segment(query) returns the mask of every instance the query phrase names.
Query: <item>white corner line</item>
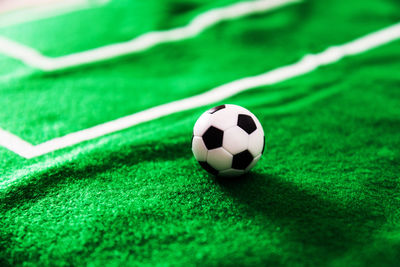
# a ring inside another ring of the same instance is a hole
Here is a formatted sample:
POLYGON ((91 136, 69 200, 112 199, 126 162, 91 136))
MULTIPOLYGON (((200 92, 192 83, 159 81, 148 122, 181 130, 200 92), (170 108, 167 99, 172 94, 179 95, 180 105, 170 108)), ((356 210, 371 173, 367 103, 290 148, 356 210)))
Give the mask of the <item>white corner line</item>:
POLYGON ((0 146, 2 146, 15 153, 25 158, 31 158, 31 155, 34 150, 34 146, 31 144, 23 140, 17 136, 6 131, 0 128, 0 146))
POLYGON ((32 67, 40 69, 44 71, 54 71, 110 59, 124 55, 143 51, 155 46, 163 43, 176 42, 194 37, 209 28, 223 21, 231 20, 257 13, 260 13, 275 9, 290 4, 299 2, 302 0, 257 0, 255 1, 245 1, 207 11, 195 17, 190 23, 185 26, 169 30, 149 32, 139 36, 129 41, 117 43, 59 57, 49 57, 42 54, 38 51, 34 49, 4 37, 0 37, 0 53, 4 54, 17 59, 32 67))
POLYGON ((26 158, 32 158, 65 148, 115 132, 123 130, 133 126, 175 113, 184 111, 207 105, 223 100, 236 94, 262 86, 275 84, 310 72, 321 66, 328 65, 337 62, 345 57, 359 54, 396 40, 400 39, 400 22, 391 26, 344 44, 330 47, 321 53, 315 54, 308 54, 296 63, 278 68, 256 76, 247 77, 230 82, 198 95, 161 105, 130 115, 60 137, 53 139, 32 147, 32 145, 4 131, 0 131, 0 144, 20 155, 26 158))

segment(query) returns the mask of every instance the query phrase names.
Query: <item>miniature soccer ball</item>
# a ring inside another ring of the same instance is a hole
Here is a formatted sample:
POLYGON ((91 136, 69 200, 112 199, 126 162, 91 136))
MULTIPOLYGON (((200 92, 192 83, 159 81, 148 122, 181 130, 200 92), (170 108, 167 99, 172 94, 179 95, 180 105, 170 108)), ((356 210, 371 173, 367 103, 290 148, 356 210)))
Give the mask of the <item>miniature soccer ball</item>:
POLYGON ((228 104, 215 107, 202 114, 197 121, 194 126, 192 142, 192 150, 196 159, 203 168, 210 173, 217 176, 226 176, 230 177, 242 175, 250 170, 258 161, 263 153, 265 146, 265 139, 263 129, 258 119, 248 110, 240 106, 228 104))

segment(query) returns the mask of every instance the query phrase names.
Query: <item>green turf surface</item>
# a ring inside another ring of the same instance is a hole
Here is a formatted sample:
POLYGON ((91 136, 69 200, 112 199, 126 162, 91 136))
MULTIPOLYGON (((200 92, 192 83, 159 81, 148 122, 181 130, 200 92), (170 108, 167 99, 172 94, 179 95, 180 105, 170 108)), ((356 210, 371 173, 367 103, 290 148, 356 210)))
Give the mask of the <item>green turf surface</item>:
MULTIPOLYGON (((35 144, 148 108, 160 104, 190 96, 242 77, 259 74, 278 67, 295 62, 307 53, 318 53, 330 46, 341 44, 382 28, 396 22, 396 16, 390 17, 386 14, 380 14, 375 10, 394 8, 393 4, 379 1, 364 8, 366 16, 376 16, 374 23, 367 23, 363 20, 356 20, 354 14, 344 11, 348 1, 336 1, 330 1, 332 11, 326 15, 327 3, 318 1, 289 6, 264 15, 258 15, 220 24, 208 30, 196 38, 172 45, 168 44, 159 46, 147 52, 113 61, 95 65, 85 69, 44 75, 39 73, 21 84, 11 84, 0 91, 0 104, 9 108, 0 114, 0 124, 6 129, 30 142, 35 144), (328 21, 335 24, 335 28, 329 31, 320 25, 329 25, 328 21), (125 101, 134 97, 135 101, 125 101)), ((51 49, 57 49, 62 56, 70 46, 59 42, 47 41, 47 48, 39 48, 43 53, 51 55, 51 49)), ((43 21, 37 31, 54 36, 43 21)), ((107 35, 99 35, 95 40, 104 44, 111 38, 107 35)), ((69 38, 77 45, 82 41, 78 33, 69 38)), ((121 15, 117 12, 110 12, 110 21, 121 15)), ((31 36, 30 42, 23 40, 23 44, 37 43, 35 36, 31 36)), ((8 36, 16 38, 20 31, 14 29, 8 36)), ((61 17, 53 24, 64 24, 67 18, 61 17)), ((83 45, 79 51, 86 50, 83 45)), ((132 32, 132 37, 137 36, 132 32)))
MULTIPOLYGON (((207 107, 179 113, 36 158, 27 160, 0 146, 0 265, 211 265, 314 265, 345 266, 376 265, 394 266, 399 262, 400 234, 399 166, 400 162, 400 90, 400 42, 398 41, 273 86, 263 87, 237 95, 222 102, 242 105, 250 110, 260 119, 266 133, 267 151, 252 172, 243 178, 231 180, 210 178, 196 163, 190 150, 191 131, 195 120, 207 107)), ((400 10, 397 1, 356 1, 308 1, 271 12, 220 24, 192 40, 160 46, 143 53, 89 66, 53 73, 34 72, 29 76, 5 82, 0 90, 0 126, 35 144, 159 104, 189 96, 242 77, 261 73, 296 61, 307 53, 319 52, 328 46, 343 43, 396 22, 400 10)), ((80 47, 56 45, 54 40, 36 42, 33 34, 20 41, 33 46, 50 55, 60 55, 122 40, 141 31, 132 27, 136 22, 131 18, 117 22, 132 26, 125 34, 122 26, 97 38, 85 36, 80 47)), ((222 6, 233 1, 192 1, 198 5, 180 11, 176 20, 143 16, 144 31, 182 25, 196 14, 215 6, 222 6), (165 21, 159 25, 146 19, 165 21)), ((67 15, 73 21, 84 20, 81 13, 94 17, 110 14, 98 23, 107 27, 123 10, 108 6, 99 9, 67 15)), ((148 5, 138 5, 149 14, 157 14, 159 9, 174 10, 174 1, 165 1, 163 5, 150 1, 148 5)), ((10 67, 9 74, 25 68, 17 61, 1 57, 1 63, 10 67)), ((56 30, 62 17, 43 22, 56 30)), ((15 26, 3 33, 12 38, 21 30, 15 26)), ((29 25, 29 33, 41 24, 37 22, 29 25)), ((79 46, 79 36, 75 36, 74 43, 79 46)))

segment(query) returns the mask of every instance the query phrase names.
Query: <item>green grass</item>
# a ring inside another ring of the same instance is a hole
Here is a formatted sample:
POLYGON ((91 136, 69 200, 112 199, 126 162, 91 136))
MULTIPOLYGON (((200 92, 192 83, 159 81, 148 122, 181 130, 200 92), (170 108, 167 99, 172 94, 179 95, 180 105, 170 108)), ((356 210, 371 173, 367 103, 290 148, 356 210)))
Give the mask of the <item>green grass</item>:
MULTIPOLYGON (((249 109, 260 119, 266 133, 267 148, 265 154, 250 174, 238 179, 216 179, 204 172, 194 159, 190 150, 191 131, 195 120, 207 107, 172 115, 30 160, 24 159, 0 147, 0 265, 115 265, 264 265, 309 265, 348 266, 377 265, 394 266, 398 263, 400 243, 399 150, 400 110, 399 41, 270 87, 262 87, 238 95, 222 102, 242 105, 249 109)), ((10 82, 0 90, 0 104, 9 107, 0 114, 0 126, 35 143, 40 142, 160 103, 201 92, 233 79, 262 72, 298 60, 304 53, 320 51, 330 45, 345 42, 396 21, 396 1, 372 1, 362 6, 346 6, 347 1, 329 1, 334 9, 323 11, 323 3, 309 2, 267 14, 222 24, 194 39, 175 44, 164 45, 147 52, 87 67, 49 74, 37 73, 29 77, 10 82), (262 25, 271 25, 265 36, 282 36, 281 40, 264 37, 262 25), (334 33, 325 30, 325 26, 335 19, 334 33), (172 56, 176 58, 173 69, 162 61, 170 63, 172 56), (334 14, 354 24, 340 24, 340 18, 329 14, 334 14), (308 19, 304 24, 295 22, 303 15, 308 19), (170 91, 163 98, 157 97, 164 89, 170 91), (218 34, 226 34, 228 39, 218 40, 218 34), (263 39, 250 39, 249 34, 263 39)))

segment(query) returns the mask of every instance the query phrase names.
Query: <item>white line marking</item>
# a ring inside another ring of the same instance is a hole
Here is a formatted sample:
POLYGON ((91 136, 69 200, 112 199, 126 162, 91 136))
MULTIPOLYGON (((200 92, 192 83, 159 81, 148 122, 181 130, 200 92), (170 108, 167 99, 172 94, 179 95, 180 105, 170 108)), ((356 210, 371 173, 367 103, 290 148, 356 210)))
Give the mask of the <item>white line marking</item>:
POLYGON ((47 65, 51 64, 51 63, 48 57, 44 56, 34 49, 21 44, 4 37, 0 36, 0 52, 10 57, 21 60, 21 61, 30 66, 35 66, 39 61, 42 66, 47 65))
POLYGON ((143 51, 160 44, 165 43, 174 42, 194 37, 209 28, 223 21, 235 19, 252 14, 265 12, 271 10, 293 3, 301 2, 299 0, 259 0, 255 1, 249 1, 236 3, 228 6, 211 10, 201 14, 196 17, 188 24, 182 27, 164 31, 156 31, 147 33, 139 36, 129 41, 109 45, 85 51, 58 57, 48 57, 29 47, 17 43, 4 37, 0 39, 0 52, 12 57, 16 58, 33 67, 46 71, 53 71, 105 60, 128 54, 143 51))
MULTIPOLYGON (((289 65, 255 76, 243 78, 220 86, 202 94, 158 106, 127 116, 57 138, 42 143, 31 148, 27 143, 19 139, 9 138, 8 143, 3 141, 2 144, 11 150, 27 158, 32 158, 102 136, 134 126, 138 124, 159 118, 175 113, 192 109, 217 102, 242 92, 262 86, 275 84, 310 72, 321 66, 328 65, 336 62, 347 56, 356 55, 396 40, 400 38, 400 22, 391 26, 365 36, 342 45, 333 46, 318 54, 308 54, 296 63, 289 65)), ((7 132, 0 132, 0 140, 7 136, 7 132)))
POLYGON ((12 134, 0 128, 0 146, 2 146, 25 158, 30 158, 30 154, 31 156, 33 149, 34 151, 34 146, 31 144, 12 134))
POLYGON ((0 14, 1 18, 0 24, 0 28, 6 28, 12 26, 23 24, 29 22, 41 20, 74 12, 81 10, 87 9, 94 8, 107 4, 110 0, 65 0, 63 1, 58 1, 55 3, 44 5, 43 3, 31 1, 33 6, 23 10, 18 10, 10 13, 0 14))
MULTIPOLYGON (((9 73, 5 74, 0 76, 0 84, 2 84, 2 87, 4 87, 4 85, 15 80, 20 79, 26 77, 31 74, 32 74, 32 70, 28 69, 19 69, 9 73)), ((3 88, 0 90, 5 89, 3 88)))

